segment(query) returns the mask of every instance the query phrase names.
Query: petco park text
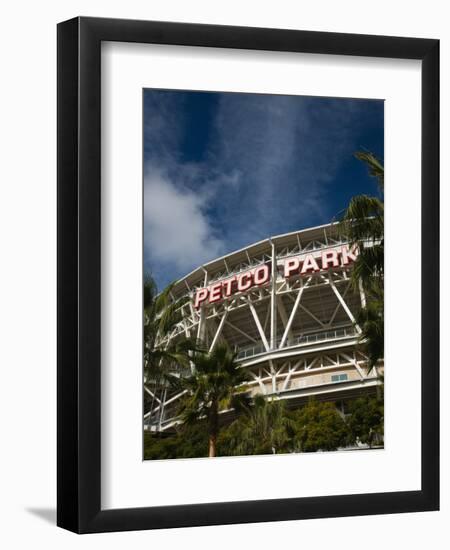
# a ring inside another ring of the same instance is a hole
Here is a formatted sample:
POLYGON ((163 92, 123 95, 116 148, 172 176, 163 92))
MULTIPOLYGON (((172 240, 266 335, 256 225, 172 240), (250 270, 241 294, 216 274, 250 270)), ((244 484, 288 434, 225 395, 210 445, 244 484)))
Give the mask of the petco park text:
MULTIPOLYGON (((318 252, 305 255, 292 256, 277 260, 276 271, 282 271, 285 278, 297 276, 305 276, 315 272, 326 271, 333 268, 345 267, 357 259, 358 249, 354 246, 351 250, 346 244, 338 247, 330 248, 318 252)), ((203 303, 216 303, 228 298, 235 293, 244 292, 255 286, 263 286, 271 281, 271 264, 267 263, 226 278, 206 287, 198 289, 195 294, 194 306, 197 310, 203 303)))

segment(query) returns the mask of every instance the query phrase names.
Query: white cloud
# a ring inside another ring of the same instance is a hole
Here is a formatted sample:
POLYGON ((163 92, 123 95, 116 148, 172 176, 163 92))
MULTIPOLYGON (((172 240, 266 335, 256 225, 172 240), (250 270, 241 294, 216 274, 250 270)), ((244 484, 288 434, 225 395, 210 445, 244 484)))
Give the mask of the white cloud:
POLYGON ((206 197, 201 195, 200 191, 196 192, 176 186, 164 173, 152 167, 147 167, 144 182, 144 225, 146 254, 155 262, 163 264, 168 270, 174 266, 177 272, 186 273, 205 262, 221 255, 224 249, 223 243, 215 234, 214 229, 205 213, 206 197))

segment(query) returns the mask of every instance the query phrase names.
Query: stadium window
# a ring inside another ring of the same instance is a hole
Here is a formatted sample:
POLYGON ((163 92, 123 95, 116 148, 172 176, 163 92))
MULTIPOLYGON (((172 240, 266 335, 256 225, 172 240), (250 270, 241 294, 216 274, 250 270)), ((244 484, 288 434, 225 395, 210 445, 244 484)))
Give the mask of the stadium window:
POLYGON ((348 375, 346 374, 337 374, 331 376, 331 381, 334 382, 339 382, 348 380, 348 375))

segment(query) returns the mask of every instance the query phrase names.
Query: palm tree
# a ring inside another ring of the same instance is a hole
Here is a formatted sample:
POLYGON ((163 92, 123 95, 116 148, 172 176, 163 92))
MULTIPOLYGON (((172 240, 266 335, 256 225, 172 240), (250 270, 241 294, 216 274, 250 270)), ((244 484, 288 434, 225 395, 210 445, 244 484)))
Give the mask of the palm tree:
POLYGON ((242 455, 268 454, 286 451, 290 440, 288 430, 294 426, 286 412, 285 402, 278 400, 268 400, 261 395, 257 395, 252 405, 247 412, 231 424, 227 431, 226 443, 230 450, 230 454, 242 455))
POLYGON ((347 237, 350 245, 358 248, 359 254, 353 268, 352 275, 352 282, 355 288, 362 286, 366 299, 366 304, 360 311, 356 320, 361 329, 360 343, 369 357, 369 372, 383 356, 384 352, 384 206, 382 198, 384 187, 384 168, 380 161, 371 152, 356 152, 354 156, 368 165, 369 174, 377 179, 379 191, 379 196, 358 195, 352 198, 340 221, 339 228, 341 233, 347 237))
POLYGON ((162 338, 170 333, 181 319, 180 307, 184 301, 171 299, 173 283, 167 286, 162 292, 158 294, 155 282, 150 275, 146 275, 144 282, 144 313, 143 344, 145 387, 152 388, 151 393, 152 397, 151 410, 158 393, 165 391, 167 385, 166 374, 168 370, 178 369, 189 366, 189 354, 196 348, 195 343, 191 339, 175 340, 169 340, 169 344, 161 345, 162 338))
POLYGON ((352 277, 356 286, 360 279, 369 290, 375 284, 382 287, 384 268, 384 205, 382 199, 384 187, 384 169, 381 163, 372 153, 364 152, 357 152, 354 156, 368 165, 370 175, 377 179, 380 196, 358 195, 353 197, 345 211, 340 222, 341 233, 345 234, 351 244, 359 247, 359 255, 354 265, 352 277))
POLYGON ((217 453, 217 438, 220 430, 219 415, 220 411, 231 409, 240 410, 248 406, 249 400, 247 395, 249 376, 246 370, 238 367, 236 360, 236 354, 231 351, 228 346, 220 344, 216 346, 214 350, 208 353, 196 352, 191 358, 193 369, 191 375, 187 377, 177 376, 171 376, 172 385, 185 393, 179 410, 182 421, 188 425, 197 423, 206 420, 207 427, 209 448, 208 453, 209 457, 215 457, 217 453))

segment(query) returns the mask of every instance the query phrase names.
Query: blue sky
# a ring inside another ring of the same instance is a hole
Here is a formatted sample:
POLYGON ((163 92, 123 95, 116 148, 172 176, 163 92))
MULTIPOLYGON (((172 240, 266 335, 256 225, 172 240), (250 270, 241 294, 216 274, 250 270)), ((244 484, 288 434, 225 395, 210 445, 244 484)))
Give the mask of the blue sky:
POLYGON ((253 94, 156 90, 145 89, 144 98, 144 270, 152 273, 160 288, 214 258, 270 236, 329 222, 343 210, 352 196, 359 193, 376 194, 376 181, 368 176, 366 167, 352 155, 357 150, 366 149, 384 159, 384 101, 378 100, 327 98, 253 94))

